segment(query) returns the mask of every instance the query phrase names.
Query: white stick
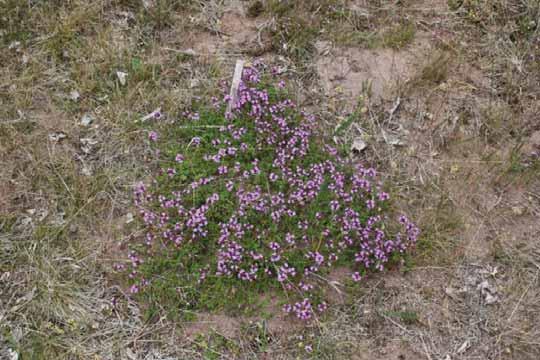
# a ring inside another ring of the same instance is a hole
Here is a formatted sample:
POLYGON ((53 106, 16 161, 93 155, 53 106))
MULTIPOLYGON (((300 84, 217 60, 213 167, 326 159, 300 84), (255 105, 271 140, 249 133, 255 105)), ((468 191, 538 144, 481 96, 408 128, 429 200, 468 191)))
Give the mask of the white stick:
POLYGON ((238 90, 241 79, 243 69, 244 65, 244 60, 237 60, 234 73, 230 91, 230 98, 231 98, 227 107, 227 113, 230 113, 232 109, 232 106, 235 105, 238 99, 238 90))

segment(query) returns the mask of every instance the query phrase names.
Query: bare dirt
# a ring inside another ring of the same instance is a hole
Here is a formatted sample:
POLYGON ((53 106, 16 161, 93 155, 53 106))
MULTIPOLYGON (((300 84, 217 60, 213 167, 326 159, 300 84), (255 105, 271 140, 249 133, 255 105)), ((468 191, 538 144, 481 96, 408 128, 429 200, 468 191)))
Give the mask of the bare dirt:
POLYGON ((336 55, 328 55, 317 60, 317 69, 326 94, 333 95, 341 93, 351 101, 357 98, 365 90, 371 90, 375 99, 383 98, 389 101, 392 97, 396 87, 405 82, 411 76, 411 67, 403 53, 390 50, 375 50, 339 49, 333 51, 336 55))

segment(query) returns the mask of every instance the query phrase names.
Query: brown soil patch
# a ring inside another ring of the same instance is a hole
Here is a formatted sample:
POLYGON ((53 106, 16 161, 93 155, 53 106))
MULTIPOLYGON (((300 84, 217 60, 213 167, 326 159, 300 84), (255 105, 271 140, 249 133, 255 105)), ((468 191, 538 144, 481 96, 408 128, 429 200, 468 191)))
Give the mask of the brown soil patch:
POLYGON ((365 90, 370 89, 373 100, 394 100, 402 85, 412 78, 418 66, 424 59, 430 47, 430 39, 427 34, 419 33, 412 45, 403 50, 381 49, 338 48, 330 50, 330 45, 325 43, 322 55, 316 61, 315 65, 325 92, 332 97, 338 95, 354 105, 359 95, 365 90))
POLYGON ((219 314, 212 314, 200 313, 196 321, 190 323, 186 323, 184 329, 184 335, 190 338, 195 337, 200 334, 206 334, 211 331, 217 332, 218 333, 225 337, 231 338, 239 335, 241 321, 235 318, 219 314))
POLYGON ((190 34, 190 38, 188 42, 192 44, 193 50, 198 54, 204 55, 208 56, 217 54, 220 46, 221 42, 218 36, 210 34, 209 32, 202 32, 190 34))
POLYGON ((375 359, 384 360, 415 360, 420 359, 424 356, 412 350, 404 341, 395 340, 389 342, 375 350, 373 350, 374 346, 370 343, 365 345, 364 351, 358 351, 352 356, 351 360, 371 360, 375 359))
POLYGON ((331 94, 341 93, 345 97, 354 101, 361 94, 364 89, 371 89, 374 98, 384 98, 389 99, 397 84, 405 82, 412 71, 403 55, 393 50, 370 50, 348 49, 346 50, 341 50, 341 55, 334 57, 325 57, 318 60, 316 64, 323 87, 326 93, 331 94))
POLYGON ((236 47, 249 45, 256 41, 257 37, 257 23, 255 20, 244 17, 241 13, 233 11, 228 11, 221 19, 220 31, 223 33, 225 38, 231 45, 236 47))
POLYGON ((300 331, 309 324, 301 321, 283 312, 280 303, 280 297, 270 294, 265 294, 260 296, 260 303, 265 305, 260 308, 261 315, 253 316, 231 316, 223 314, 214 314, 201 312, 197 314, 197 319, 193 322, 184 324, 184 334, 190 338, 199 334, 207 334, 213 331, 230 338, 235 337, 240 337, 244 329, 256 323, 260 323, 265 315, 271 314, 270 318, 264 320, 264 325, 269 334, 278 337, 282 337, 290 335, 294 332, 300 331))
POLYGON ((261 33, 259 29, 264 20, 247 18, 240 10, 228 10, 219 20, 219 32, 215 34, 208 32, 194 32, 189 35, 188 42, 196 53, 205 56, 214 56, 223 57, 227 54, 243 54, 260 55, 269 49, 268 39, 265 34, 261 33))

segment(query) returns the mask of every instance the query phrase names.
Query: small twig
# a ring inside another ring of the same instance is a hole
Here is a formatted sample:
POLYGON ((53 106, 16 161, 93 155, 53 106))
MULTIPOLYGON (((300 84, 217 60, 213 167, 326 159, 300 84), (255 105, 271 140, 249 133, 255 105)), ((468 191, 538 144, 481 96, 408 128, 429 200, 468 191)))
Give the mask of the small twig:
POLYGON ((162 49, 164 50, 173 52, 185 55, 194 56, 200 55, 192 49, 185 49, 185 50, 169 48, 167 47, 163 47, 162 49))
POLYGON ((53 163, 52 162, 52 157, 51 150, 49 146, 47 146, 48 153, 49 157, 49 163, 51 167, 52 171, 59 179, 73 200, 75 200, 75 198, 72 192, 62 176, 61 175, 56 169, 53 163))
POLYGON ((428 349, 423 337, 424 336, 420 336, 420 340, 421 339, 425 354, 428 359, 428 360, 432 360, 432 358, 428 351, 428 349))
POLYGON ((219 129, 224 128, 226 127, 223 125, 191 125, 187 126, 177 126, 177 128, 185 129, 200 128, 215 128, 219 129))
POLYGON ((311 273, 311 275, 315 276, 322 280, 326 282, 333 288, 341 295, 344 293, 336 286, 338 285, 343 286, 342 284, 337 281, 331 281, 328 279, 316 273, 311 273))
POLYGON ((401 329, 402 330, 408 333, 412 332, 406 328, 389 317, 383 314, 384 313, 379 313, 379 315, 401 329))
MULTIPOLYGON (((22 119, 6 120, 0 120, 0 125, 7 125, 19 123, 26 121, 28 121, 26 118, 20 118, 22 119)), ((29 120, 30 122, 34 122, 36 121, 30 120, 29 120)))
POLYGON ((401 103, 401 98, 398 96, 394 104, 394 106, 390 109, 389 113, 389 117, 387 121, 389 123, 390 123, 395 113, 398 109, 401 103))

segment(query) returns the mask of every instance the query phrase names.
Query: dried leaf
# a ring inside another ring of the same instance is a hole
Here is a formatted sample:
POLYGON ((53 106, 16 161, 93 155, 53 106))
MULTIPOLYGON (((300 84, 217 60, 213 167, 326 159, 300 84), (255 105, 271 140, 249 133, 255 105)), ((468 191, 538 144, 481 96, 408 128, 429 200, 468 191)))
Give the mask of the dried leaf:
POLYGON ((128 72, 117 71, 116 74, 119 81, 122 86, 126 85, 127 81, 128 72))
POLYGON ((10 360, 18 360, 19 358, 19 354, 15 351, 10 348, 9 347, 7 351, 10 360))
POLYGON ((70 99, 75 101, 79 99, 80 97, 80 93, 76 90, 72 90, 70 93, 69 97, 70 99))
POLYGON ((367 144, 360 138, 355 138, 351 147, 351 150, 357 152, 361 152, 367 148, 367 144))
POLYGON ((467 340, 457 349, 457 353, 460 354, 465 352, 470 346, 469 341, 467 340))
POLYGON ((49 133, 48 137, 50 141, 54 142, 58 142, 66 138, 67 137, 66 133, 65 133, 61 131, 57 132, 49 133))
POLYGON ((8 49, 12 50, 13 49, 18 49, 20 47, 21 43, 20 41, 15 41, 11 42, 8 46, 8 49))
POLYGON ((91 153, 94 145, 98 144, 98 141, 91 138, 82 138, 80 139, 81 145, 81 149, 83 152, 83 153, 87 155, 91 153))
POLYGON ((81 125, 85 126, 89 126, 93 121, 94 120, 92 116, 89 114, 84 114, 81 119, 81 125))
POLYGON ((492 305, 497 303, 500 301, 499 296, 498 296, 496 287, 491 285, 486 279, 479 284, 477 288, 481 293, 484 298, 484 301, 486 305, 492 305))
POLYGON ((91 168, 86 165, 83 165, 83 166, 81 170, 81 174, 85 176, 92 176, 92 172, 91 168))
POLYGON ((63 211, 59 211, 51 222, 51 224, 57 226, 61 226, 65 224, 65 212, 63 211))

